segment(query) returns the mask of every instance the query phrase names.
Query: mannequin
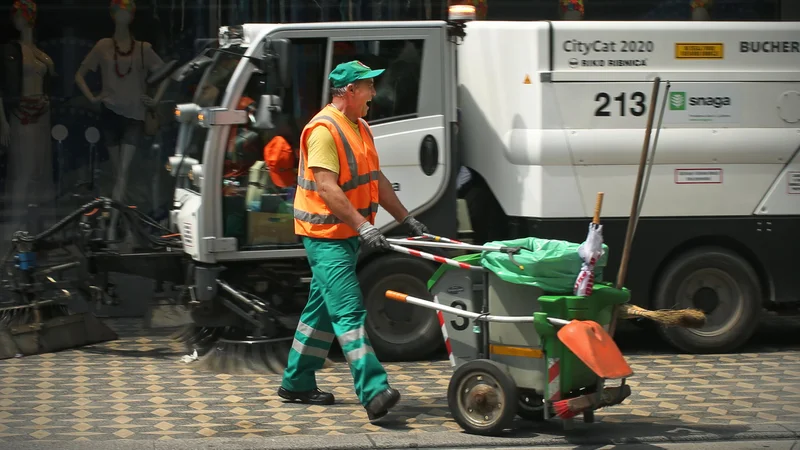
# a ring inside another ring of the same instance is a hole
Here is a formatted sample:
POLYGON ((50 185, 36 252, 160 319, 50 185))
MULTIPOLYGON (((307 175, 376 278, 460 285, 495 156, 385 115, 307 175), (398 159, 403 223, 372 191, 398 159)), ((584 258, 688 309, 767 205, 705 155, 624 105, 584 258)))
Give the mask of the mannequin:
POLYGON ((584 0, 559 0, 560 6, 561 6, 562 20, 582 20, 584 16, 584 0))
POLYGON ((53 60, 36 46, 33 35, 37 16, 37 5, 31 0, 15 0, 11 9, 12 23, 19 32, 19 39, 8 43, 2 49, 2 61, 0 67, 0 149, 8 154, 8 174, 6 184, 7 208, 5 214, 9 220, 3 238, 4 244, 14 231, 25 229, 32 233, 40 231, 43 224, 31 224, 54 204, 55 188, 52 165, 52 148, 50 134, 50 79, 55 73, 53 60), (39 206, 32 215, 28 208, 32 206, 39 206), (40 225, 38 230, 32 229, 36 225, 40 225))
POLYGON ((711 20, 710 15, 710 10, 712 7, 712 0, 691 0, 690 5, 692 13, 692 21, 707 21, 711 20))
MULTIPOLYGON (((110 156, 115 183, 111 196, 115 200, 124 202, 130 166, 143 134, 146 108, 158 105, 169 80, 163 80, 154 98, 147 95, 146 79, 149 73, 158 69, 163 63, 162 59, 155 53, 150 43, 136 40, 131 34, 129 26, 133 19, 136 7, 133 0, 111 0, 110 12, 115 25, 113 37, 100 39, 83 61, 75 76, 76 84, 90 103, 100 105, 104 140, 110 156), (84 79, 87 72, 94 71, 99 67, 102 80, 102 91, 96 95, 91 92, 84 79)), ((110 239, 115 239, 118 215, 115 211, 112 215, 110 239)))

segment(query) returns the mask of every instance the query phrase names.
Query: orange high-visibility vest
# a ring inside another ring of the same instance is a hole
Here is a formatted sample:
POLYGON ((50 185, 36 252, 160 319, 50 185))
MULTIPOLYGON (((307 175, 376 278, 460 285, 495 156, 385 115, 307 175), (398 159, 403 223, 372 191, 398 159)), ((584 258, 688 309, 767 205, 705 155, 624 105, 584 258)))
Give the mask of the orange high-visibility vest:
POLYGON ((331 110, 329 105, 317 114, 306 126, 301 134, 298 171, 298 181, 294 203, 294 221, 296 234, 315 238, 334 239, 345 239, 359 235, 357 231, 342 221, 331 212, 316 190, 316 185, 312 171, 306 165, 308 154, 306 140, 315 127, 324 126, 330 131, 336 144, 340 165, 338 184, 348 199, 365 219, 374 224, 379 205, 379 195, 378 176, 380 167, 372 133, 363 119, 359 119, 360 138, 349 123, 331 110))

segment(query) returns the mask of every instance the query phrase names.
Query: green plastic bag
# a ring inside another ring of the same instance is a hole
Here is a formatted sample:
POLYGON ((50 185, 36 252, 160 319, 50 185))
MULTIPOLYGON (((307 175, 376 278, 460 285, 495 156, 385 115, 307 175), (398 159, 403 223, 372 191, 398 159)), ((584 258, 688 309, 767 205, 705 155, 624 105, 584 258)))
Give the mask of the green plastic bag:
MULTIPOLYGON (((506 282, 537 287, 549 293, 571 293, 582 266, 583 261, 578 253, 578 249, 581 244, 560 240, 553 240, 530 237, 511 240, 495 241, 485 244, 487 246, 524 247, 516 254, 511 255, 501 252, 485 251, 481 253, 480 264, 506 282)), ((608 245, 602 244, 603 253, 595 265, 595 284, 602 281, 603 271, 608 259, 608 245)))

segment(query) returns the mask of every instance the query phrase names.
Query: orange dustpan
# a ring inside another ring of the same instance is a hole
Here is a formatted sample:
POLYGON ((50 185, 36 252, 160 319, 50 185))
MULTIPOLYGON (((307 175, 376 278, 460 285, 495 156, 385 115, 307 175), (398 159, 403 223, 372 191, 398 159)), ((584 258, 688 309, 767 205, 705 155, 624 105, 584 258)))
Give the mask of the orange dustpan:
POLYGON ((595 373, 600 377, 606 379, 628 378, 633 372, 613 339, 597 322, 586 320, 572 320, 569 324, 565 325, 558 331, 557 335, 561 342, 595 373))

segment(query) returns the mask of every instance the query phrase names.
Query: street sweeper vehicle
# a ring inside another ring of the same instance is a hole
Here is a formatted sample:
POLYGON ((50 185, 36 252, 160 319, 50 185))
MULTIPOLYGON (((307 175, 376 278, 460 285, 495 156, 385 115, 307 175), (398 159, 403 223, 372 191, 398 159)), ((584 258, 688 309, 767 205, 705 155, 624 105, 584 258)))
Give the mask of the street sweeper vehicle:
MULTIPOLYGON (((180 301, 190 307, 193 325, 182 337, 217 370, 279 371, 293 336, 312 279, 303 248, 293 230, 293 200, 300 129, 331 98, 326 76, 337 63, 354 59, 386 71, 378 78, 368 117, 384 171, 404 205, 437 236, 460 238, 466 202, 471 226, 479 243, 525 237, 582 242, 595 191, 607 193, 605 240, 612 249, 621 249, 629 215, 625 207, 634 193, 637 158, 646 119, 658 101, 647 91, 655 75, 672 85, 663 120, 654 125, 653 154, 642 187, 641 214, 627 287, 632 295, 619 317, 642 317, 650 313, 634 306, 664 309, 699 307, 709 315, 704 328, 664 327, 667 339, 687 351, 721 351, 741 345, 753 330, 759 308, 797 299, 790 256, 800 250, 790 231, 798 229, 800 120, 796 23, 652 22, 474 22, 471 8, 456 5, 447 21, 248 24, 220 28, 219 44, 168 75, 174 80, 203 71, 192 101, 178 105, 175 112, 180 128, 176 149, 165 168, 177 178, 170 228, 163 231, 130 208, 102 199, 90 203, 60 224, 79 223, 82 248, 89 248, 79 268, 90 275, 85 291, 100 296, 104 288, 92 278, 107 271, 149 273, 154 279, 182 285, 180 301), (129 253, 110 253, 102 236, 105 210, 122 209, 137 237, 148 246, 129 253), (468 168, 473 178, 464 187, 456 184, 460 167, 468 168), (219 363, 218 353, 236 355, 237 366, 219 363)), ((363 253, 358 269, 367 313, 367 327, 373 347, 383 360, 422 359, 439 351, 442 336, 436 312, 386 299, 387 289, 424 299, 437 264, 404 253, 363 253)), ((16 283, 17 311, 36 303, 33 291, 43 286, 62 290, 36 270, 33 249, 44 248, 48 232, 35 236, 18 236, 14 276, 28 281, 16 283)), ((392 237, 406 235, 382 209, 375 224, 392 237)), ((622 255, 611 250, 605 272, 614 274, 622 255)), ((448 257, 458 248, 429 250, 448 257)), ((669 315, 647 316, 663 324, 669 315)))
POLYGON ((800 249, 800 189, 800 22, 604 22, 568 21, 523 23, 469 22, 465 41, 458 47, 459 161, 471 171, 472 181, 463 191, 478 243, 531 236, 581 242, 595 192, 606 192, 604 236, 612 250, 607 268, 611 282, 619 268, 642 138, 649 110, 667 100, 662 118, 657 117, 643 190, 643 199, 626 283, 633 305, 655 309, 697 308, 707 313, 704 327, 657 327, 663 337, 684 353, 731 352, 745 344, 754 332, 764 309, 797 315, 800 298, 794 257, 800 249), (661 97, 654 99, 648 89, 654 77, 661 77, 661 97))
MULTIPOLYGON (((448 22, 352 22, 300 24, 249 24, 221 29, 221 51, 212 58, 206 86, 216 73, 222 80, 214 95, 178 109, 197 150, 180 148, 170 162, 177 176, 194 177, 176 192, 175 224, 196 264, 198 303, 214 304, 215 280, 271 264, 305 268, 304 254, 292 232, 291 183, 287 189, 272 181, 278 164, 267 154, 233 181, 220 166, 236 156, 223 156, 226 147, 244 155, 249 137, 262 134, 253 147, 257 152, 277 135, 296 137, 308 119, 331 99, 325 75, 339 62, 355 59, 387 71, 375 80, 377 93, 368 115, 384 171, 404 203, 436 235, 459 238, 457 175, 463 165, 473 177, 461 190, 472 224, 478 243, 532 236, 576 242, 584 240, 586 217, 591 217, 593 192, 607 193, 605 239, 613 249, 623 249, 642 137, 651 107, 666 105, 654 128, 636 232, 627 287, 632 293, 624 317, 642 317, 644 307, 660 310, 696 308, 707 313, 704 327, 659 326, 665 338, 686 352, 730 351, 745 343, 755 328, 762 307, 797 306, 798 296, 790 261, 800 244, 792 235, 800 226, 796 173, 800 167, 800 60, 796 57, 797 23, 591 22, 472 22, 469 7, 454 6, 448 22), (263 79, 262 58, 271 56, 285 73, 280 84, 263 79), (650 86, 656 75, 671 88, 653 99, 650 86)), ((423 297, 435 266, 393 252, 365 255, 359 267, 368 315, 367 328, 377 352, 384 358, 420 359, 435 353, 440 336, 435 315, 419 307, 399 310, 382 294, 388 289, 423 297)), ((296 292, 300 309, 308 277, 284 278, 285 292, 296 292)), ((382 209, 376 224, 391 236, 403 233, 382 209)), ((620 266, 621 253, 611 253, 607 268, 611 282, 620 266)))

